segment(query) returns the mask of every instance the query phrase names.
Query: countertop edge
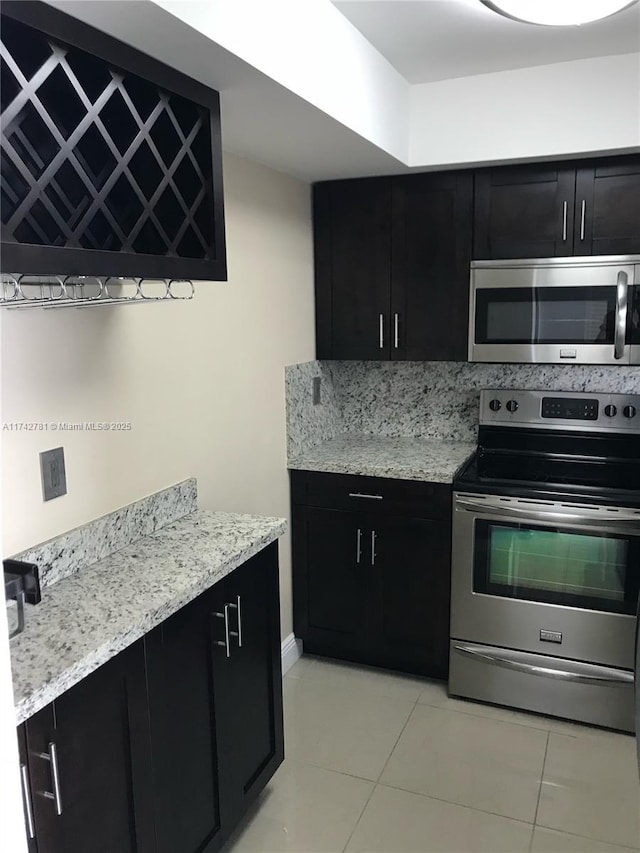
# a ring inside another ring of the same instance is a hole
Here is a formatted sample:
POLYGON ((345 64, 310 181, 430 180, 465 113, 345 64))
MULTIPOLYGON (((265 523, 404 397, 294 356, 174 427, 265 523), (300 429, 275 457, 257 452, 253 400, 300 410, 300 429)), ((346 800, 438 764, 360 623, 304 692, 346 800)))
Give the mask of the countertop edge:
POLYGON ((273 520, 273 528, 257 538, 249 545, 220 565, 213 568, 208 576, 200 577, 186 593, 183 589, 179 595, 170 596, 166 603, 148 613, 128 631, 121 631, 103 643, 93 652, 83 657, 54 678, 44 683, 37 689, 15 704, 16 726, 20 725, 111 659, 148 633, 176 612, 221 580, 264 548, 277 540, 287 530, 287 520, 279 518, 273 520))

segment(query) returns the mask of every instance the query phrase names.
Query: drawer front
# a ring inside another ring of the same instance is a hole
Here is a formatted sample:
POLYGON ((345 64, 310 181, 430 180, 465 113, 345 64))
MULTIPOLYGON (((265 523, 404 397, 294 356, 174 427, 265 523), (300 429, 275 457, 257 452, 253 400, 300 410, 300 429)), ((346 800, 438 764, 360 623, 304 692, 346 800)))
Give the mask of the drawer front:
POLYGON ((291 471, 291 496, 293 504, 320 507, 383 513, 449 520, 451 513, 451 484, 445 484, 341 474, 300 471, 291 471))

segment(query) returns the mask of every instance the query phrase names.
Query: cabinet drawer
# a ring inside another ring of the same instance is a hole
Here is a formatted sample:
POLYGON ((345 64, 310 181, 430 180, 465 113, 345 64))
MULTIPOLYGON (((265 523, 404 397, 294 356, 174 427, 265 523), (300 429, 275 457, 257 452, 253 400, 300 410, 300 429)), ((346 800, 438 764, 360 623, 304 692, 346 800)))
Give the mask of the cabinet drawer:
POLYGON ((339 509, 356 510, 449 520, 451 511, 451 486, 446 484, 341 474, 300 471, 291 471, 291 495, 293 504, 339 509))

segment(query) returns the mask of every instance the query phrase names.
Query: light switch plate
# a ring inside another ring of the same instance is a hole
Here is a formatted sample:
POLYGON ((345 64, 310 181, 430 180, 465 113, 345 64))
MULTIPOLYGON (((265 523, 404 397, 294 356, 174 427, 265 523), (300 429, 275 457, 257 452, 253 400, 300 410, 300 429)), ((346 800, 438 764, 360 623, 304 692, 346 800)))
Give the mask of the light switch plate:
POLYGON ((312 381, 312 389, 313 405, 319 405, 321 402, 321 377, 314 377, 312 381))
POLYGON ((67 493, 64 453, 63 447, 61 447, 45 451, 40 453, 40 461, 42 480, 43 500, 47 501, 63 495, 67 493))

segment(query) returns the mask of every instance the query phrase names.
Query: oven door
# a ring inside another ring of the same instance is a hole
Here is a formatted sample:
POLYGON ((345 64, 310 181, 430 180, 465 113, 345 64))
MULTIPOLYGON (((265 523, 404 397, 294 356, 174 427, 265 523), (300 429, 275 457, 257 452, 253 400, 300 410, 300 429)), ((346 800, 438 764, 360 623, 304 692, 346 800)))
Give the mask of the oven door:
POLYGON ((471 275, 469 346, 469 361, 544 363, 628 364, 637 353, 637 346, 632 349, 634 284, 636 272, 632 257, 578 259, 570 258, 493 262, 472 262, 471 275))
POLYGON ((456 493, 454 497, 451 636, 456 639, 632 670, 634 665, 635 618, 640 584, 640 510, 560 503, 486 495, 456 493))

